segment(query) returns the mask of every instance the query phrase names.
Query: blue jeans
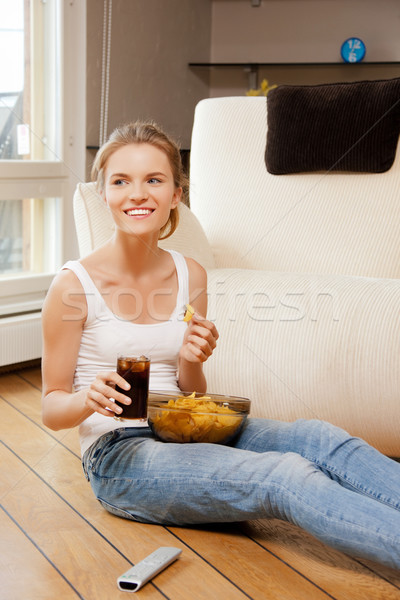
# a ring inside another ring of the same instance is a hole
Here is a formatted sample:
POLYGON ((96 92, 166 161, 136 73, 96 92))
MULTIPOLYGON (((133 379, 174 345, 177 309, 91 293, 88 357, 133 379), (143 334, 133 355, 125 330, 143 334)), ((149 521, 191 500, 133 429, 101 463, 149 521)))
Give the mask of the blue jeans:
POLYGON ((107 510, 119 516, 142 522, 169 525, 184 525, 240 521, 264 518, 277 518, 296 524, 327 544, 351 555, 373 559, 395 568, 400 568, 400 464, 384 456, 363 441, 328 423, 316 420, 301 420, 291 423, 262 419, 248 419, 239 437, 228 446, 213 444, 176 444, 157 441, 148 428, 119 429, 104 435, 89 448, 83 458, 83 467, 97 498, 107 510))

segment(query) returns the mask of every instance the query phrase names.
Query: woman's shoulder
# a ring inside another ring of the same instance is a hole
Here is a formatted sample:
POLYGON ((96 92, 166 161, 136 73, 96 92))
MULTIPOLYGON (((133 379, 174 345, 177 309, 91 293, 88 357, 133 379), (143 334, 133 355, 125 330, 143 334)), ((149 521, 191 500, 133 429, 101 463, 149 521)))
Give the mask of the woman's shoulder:
POLYGON ((196 310, 205 315, 207 310, 207 302, 206 298, 207 288, 207 271, 195 260, 186 256, 187 267, 188 265, 189 281, 189 300, 196 310))
POLYGON ((86 303, 84 291, 81 283, 77 276, 70 268, 66 267, 61 269, 56 275, 53 280, 46 295, 43 305, 42 313, 44 317, 50 314, 56 315, 61 311, 64 315, 75 314, 78 309, 80 315, 86 314, 86 303))
POLYGON ((194 307, 195 311, 204 316, 207 314, 207 271, 194 259, 189 257, 185 257, 188 269, 189 279, 189 302, 194 307))
POLYGON ((190 257, 185 257, 186 263, 188 268, 190 280, 195 279, 202 282, 206 285, 207 281, 207 273, 205 269, 194 259, 190 257))
POLYGON ((51 284, 50 289, 52 291, 76 290, 76 288, 82 291, 82 285, 74 269, 74 265, 79 265, 79 261, 70 261, 65 264, 55 276, 51 284))

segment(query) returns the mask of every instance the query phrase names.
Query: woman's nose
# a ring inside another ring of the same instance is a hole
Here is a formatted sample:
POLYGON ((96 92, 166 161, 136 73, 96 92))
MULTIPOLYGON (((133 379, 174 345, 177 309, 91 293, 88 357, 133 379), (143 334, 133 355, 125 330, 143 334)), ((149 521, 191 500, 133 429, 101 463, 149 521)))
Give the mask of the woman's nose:
POLYGON ((136 201, 136 202, 146 200, 148 197, 148 193, 144 186, 140 185, 141 184, 137 184, 133 186, 132 187, 129 194, 129 199, 136 201))

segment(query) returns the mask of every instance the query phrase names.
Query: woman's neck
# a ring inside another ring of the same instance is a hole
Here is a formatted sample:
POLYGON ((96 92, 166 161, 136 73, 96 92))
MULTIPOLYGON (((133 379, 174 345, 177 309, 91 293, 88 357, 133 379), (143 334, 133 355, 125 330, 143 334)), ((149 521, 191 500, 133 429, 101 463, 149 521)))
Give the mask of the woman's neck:
POLYGON ((136 236, 117 230, 114 234, 109 243, 110 258, 121 268, 126 272, 130 271, 131 273, 139 274, 150 269, 159 263, 161 251, 158 245, 158 235, 140 236, 136 236))
POLYGON ((163 251, 158 247, 158 235, 150 236, 136 236, 117 230, 109 241, 108 241, 96 251, 84 259, 83 263, 94 268, 117 274, 118 273, 130 274, 134 277, 139 277, 155 268, 159 265, 161 256, 163 251))

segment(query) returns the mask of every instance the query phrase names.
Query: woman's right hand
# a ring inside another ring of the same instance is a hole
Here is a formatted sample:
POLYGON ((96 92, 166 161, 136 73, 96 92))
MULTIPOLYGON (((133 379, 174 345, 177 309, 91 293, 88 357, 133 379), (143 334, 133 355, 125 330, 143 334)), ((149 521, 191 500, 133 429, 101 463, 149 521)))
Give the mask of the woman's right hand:
POLYGON ((124 410, 113 401, 116 400, 121 403, 127 405, 131 404, 131 399, 120 392, 116 391, 115 386, 118 386, 122 389, 127 390, 131 389, 129 383, 116 372, 111 371, 99 372, 96 378, 92 383, 89 388, 86 395, 85 402, 86 407, 93 411, 103 415, 113 417, 120 414, 124 410))

